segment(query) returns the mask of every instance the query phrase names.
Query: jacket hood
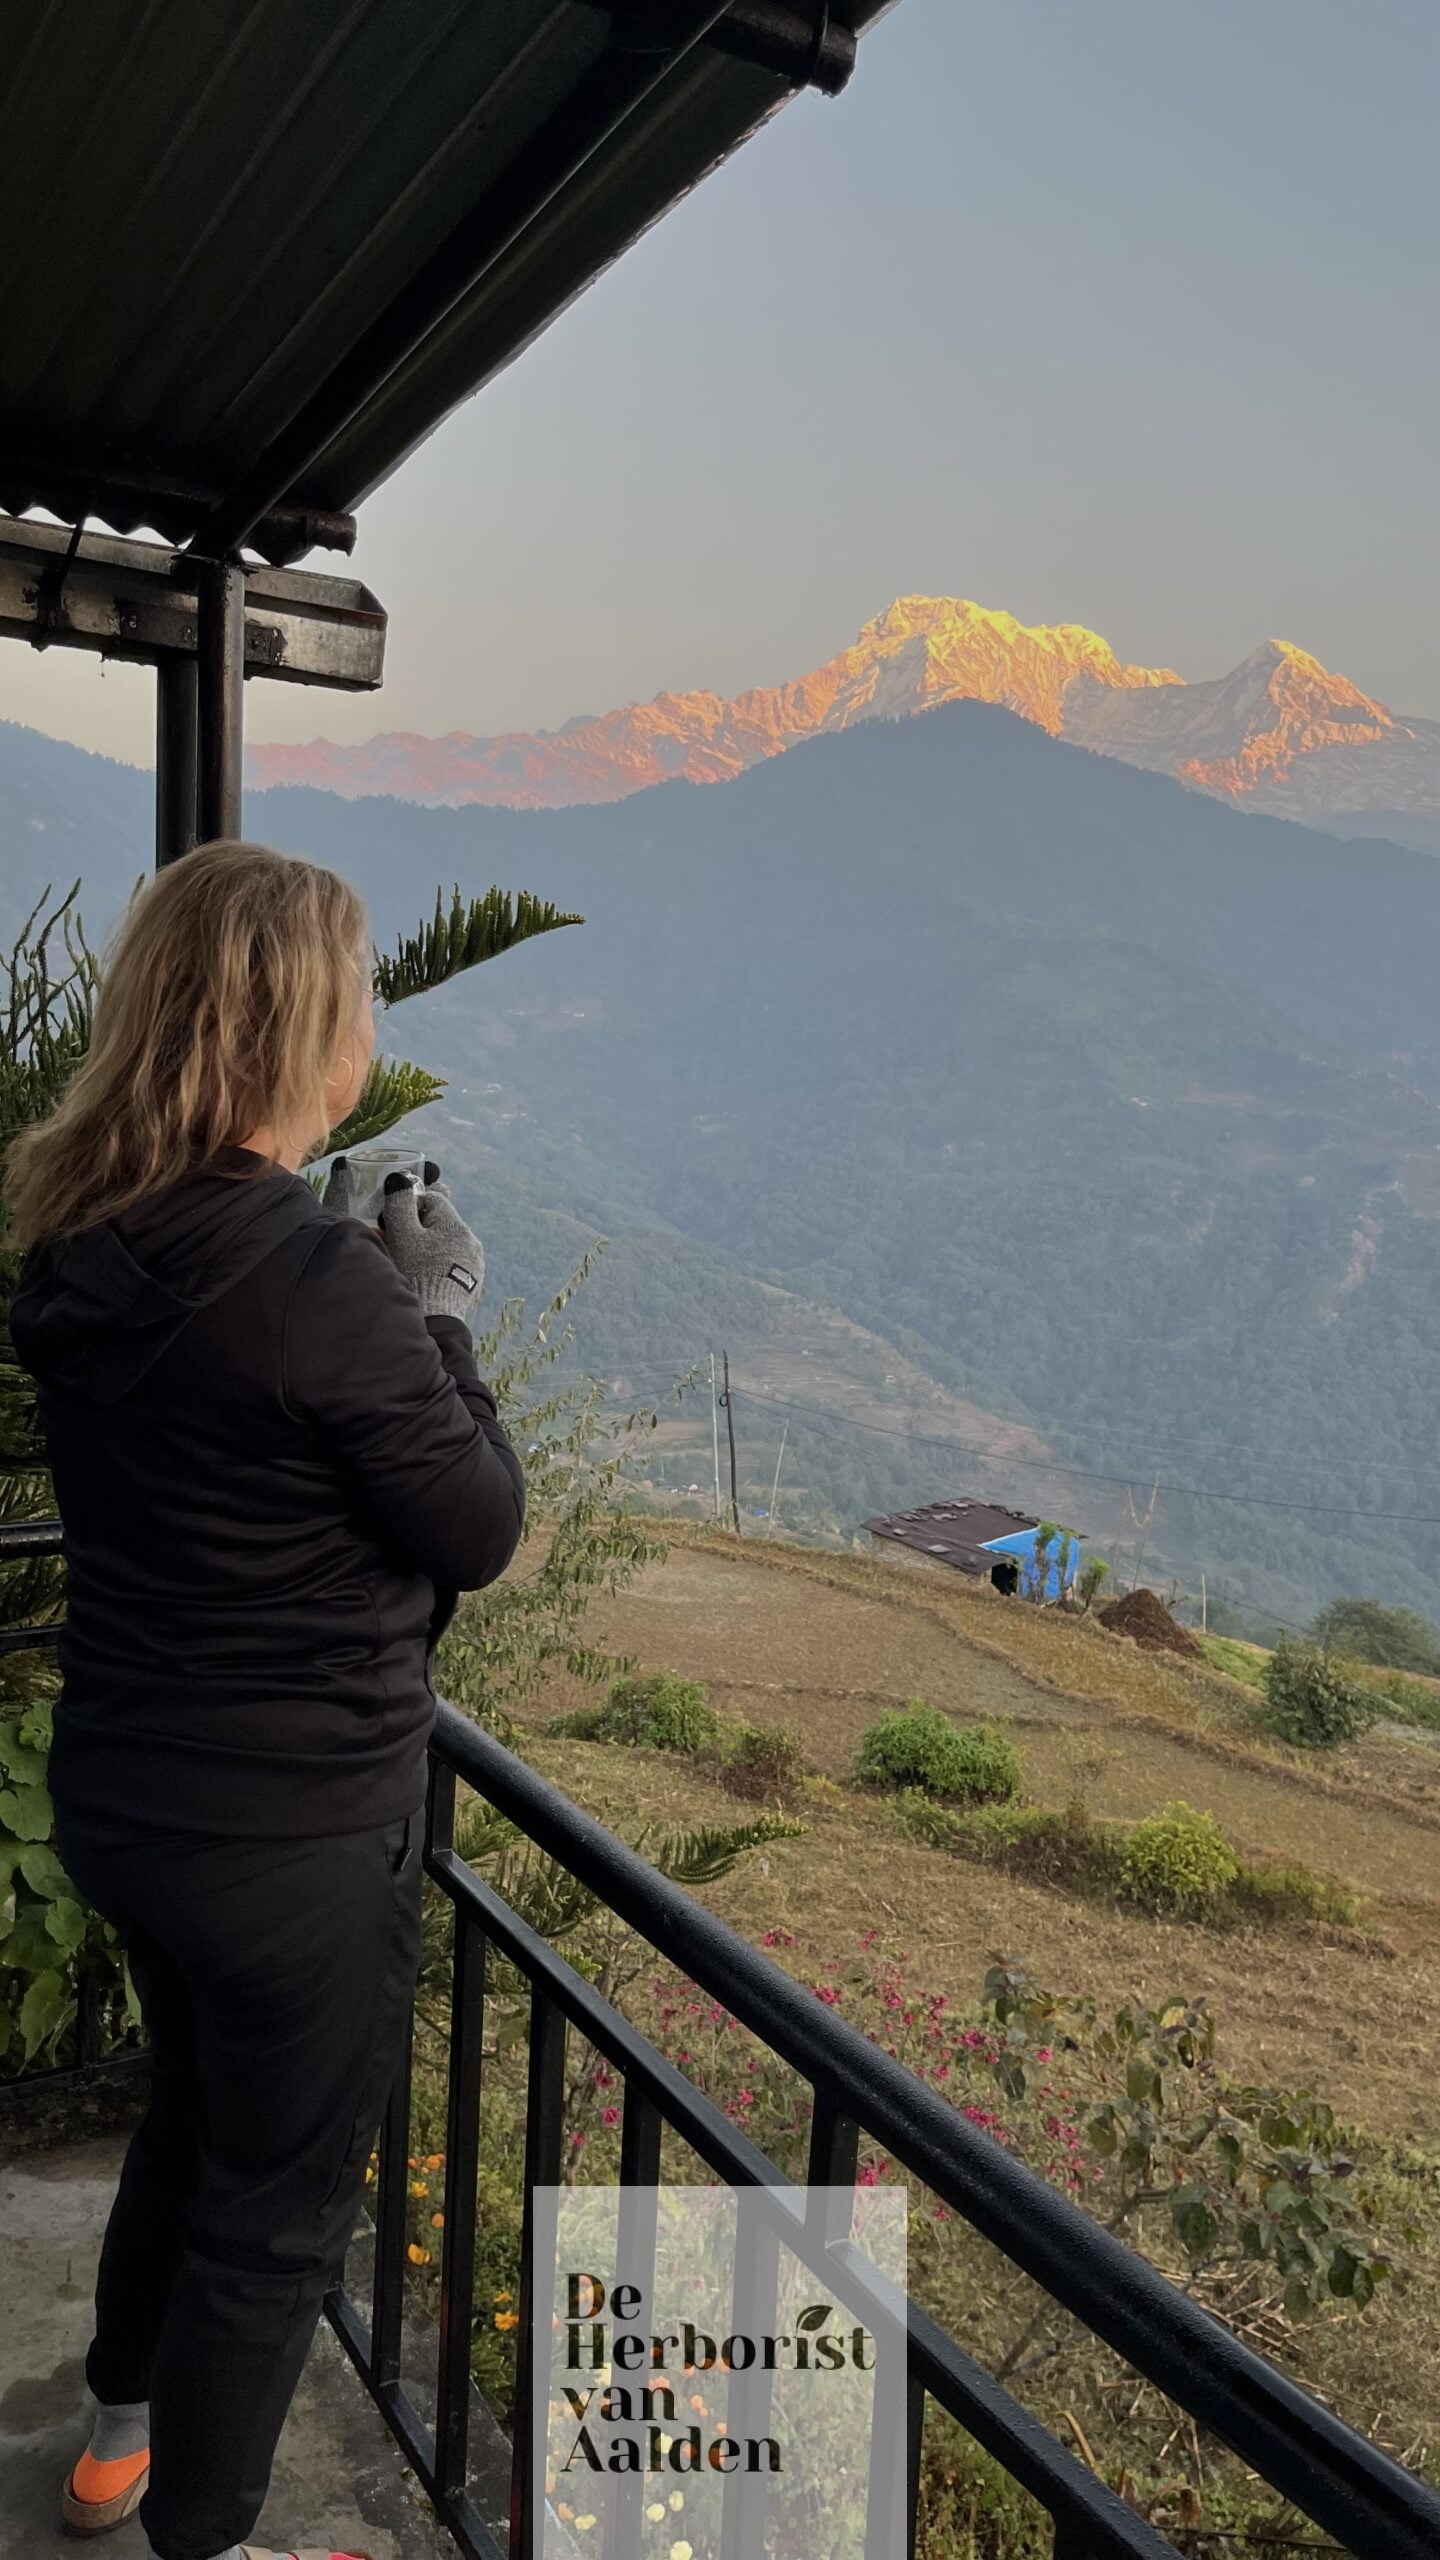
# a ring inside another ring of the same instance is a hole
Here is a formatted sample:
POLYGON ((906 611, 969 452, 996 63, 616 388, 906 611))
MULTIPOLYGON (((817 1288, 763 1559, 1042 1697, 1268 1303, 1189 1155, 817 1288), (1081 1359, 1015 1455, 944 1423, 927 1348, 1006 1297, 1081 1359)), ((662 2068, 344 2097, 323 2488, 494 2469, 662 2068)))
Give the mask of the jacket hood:
POLYGON ((27 1256, 10 1312, 11 1333, 22 1362, 42 1384, 52 1382, 111 1406, 129 1393, 198 1312, 232 1289, 303 1226, 329 1218, 308 1183, 238 1149, 110 1221, 73 1238, 38 1246, 27 1256))

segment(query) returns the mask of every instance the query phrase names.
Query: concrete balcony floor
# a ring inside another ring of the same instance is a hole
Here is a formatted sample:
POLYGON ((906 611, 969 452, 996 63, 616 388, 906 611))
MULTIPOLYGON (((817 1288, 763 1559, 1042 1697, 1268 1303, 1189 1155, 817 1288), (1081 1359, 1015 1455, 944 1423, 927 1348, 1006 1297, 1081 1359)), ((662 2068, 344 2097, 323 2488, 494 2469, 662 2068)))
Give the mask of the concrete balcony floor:
MULTIPOLYGON (((90 2406, 83 2379, 95 2265, 125 2140, 107 2134, 66 2149, 29 2153, 0 2165, 0 2560, 74 2560, 80 2545, 60 2532, 57 2508, 59 2484, 86 2440, 90 2406)), ((454 2545, 438 2524, 329 2329, 322 2324, 280 2446, 269 2500, 253 2538, 263 2546, 315 2545, 381 2560, 454 2560, 454 2545)), ((113 2560, 145 2560, 146 2538, 134 2519, 96 2546, 113 2560)))

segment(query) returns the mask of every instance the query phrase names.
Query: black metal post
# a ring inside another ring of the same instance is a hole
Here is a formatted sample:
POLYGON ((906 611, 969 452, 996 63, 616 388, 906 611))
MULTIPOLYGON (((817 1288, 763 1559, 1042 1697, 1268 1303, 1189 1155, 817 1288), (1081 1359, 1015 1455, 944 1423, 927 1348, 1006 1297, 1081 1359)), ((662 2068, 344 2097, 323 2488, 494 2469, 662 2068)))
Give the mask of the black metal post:
POLYGON ((166 867, 190 851, 196 842, 198 693, 196 661, 190 656, 167 655, 156 661, 156 868, 166 867))
POLYGON ((240 835, 242 793, 245 571, 238 562, 205 560, 196 563, 198 602, 197 643, 198 734, 197 793, 197 840, 203 843, 240 835))
POLYGON ((521 2253, 509 2548, 511 2560, 539 2560, 544 2540, 543 2519, 536 2516, 532 2491, 532 2437, 536 2355, 534 2301, 537 2280, 549 2291, 554 2279, 552 2264, 537 2273, 535 2262, 535 2188, 558 2188, 562 2177, 567 2023, 561 2010, 532 1983, 530 2007, 530 2044, 523 2186, 521 2253))
POLYGON ((457 1907, 455 1917, 444 2199, 445 2203, 435 2430, 436 2491, 444 2499, 464 2492, 467 2483, 470 2380, 486 1958, 486 1944, 482 1931, 457 1907))

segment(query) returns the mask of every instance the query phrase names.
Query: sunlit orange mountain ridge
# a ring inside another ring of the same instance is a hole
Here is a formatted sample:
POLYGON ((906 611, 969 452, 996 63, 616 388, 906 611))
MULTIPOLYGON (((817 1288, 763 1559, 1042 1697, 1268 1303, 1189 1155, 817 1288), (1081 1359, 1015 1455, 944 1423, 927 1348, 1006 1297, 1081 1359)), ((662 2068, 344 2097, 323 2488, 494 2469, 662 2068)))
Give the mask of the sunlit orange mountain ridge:
POLYGON ((1339 812, 1378 811, 1440 816, 1440 724, 1402 721, 1291 643, 1269 641, 1224 678, 1188 685, 1172 670, 1122 664, 1104 638, 1080 625, 1031 627, 965 599, 906 596, 864 626, 854 643, 809 675, 728 698, 709 690, 657 697, 548 732, 479 736, 387 733, 361 745, 254 746, 250 776, 257 785, 302 784, 350 796, 392 795, 423 802, 540 808, 618 800, 657 783, 681 778, 697 785, 730 779, 802 739, 872 719, 906 717, 958 699, 997 704, 1068 740, 1249 805, 1311 820, 1339 812))

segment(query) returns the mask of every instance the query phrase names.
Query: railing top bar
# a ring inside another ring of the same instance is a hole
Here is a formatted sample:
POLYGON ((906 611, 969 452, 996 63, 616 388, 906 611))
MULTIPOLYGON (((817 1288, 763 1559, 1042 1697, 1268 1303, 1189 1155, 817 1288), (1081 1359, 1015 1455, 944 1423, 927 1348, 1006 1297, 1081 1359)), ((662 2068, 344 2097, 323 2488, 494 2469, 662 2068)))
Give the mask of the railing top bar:
POLYGON ((1433 2560, 1440 2543, 1440 2497, 1358 2435, 1017 2160, 712 1914, 455 1709, 441 1704, 434 1745, 456 1772, 817 2087, 833 2091, 872 2136, 1145 2377, 1222 2438, 1273 2485, 1352 2549, 1378 2560, 1433 2560))
POLYGON ((58 1521, 18 1521, 0 1524, 0 1562, 31 1556, 61 1554, 63 1545, 62 1524, 58 1521))

